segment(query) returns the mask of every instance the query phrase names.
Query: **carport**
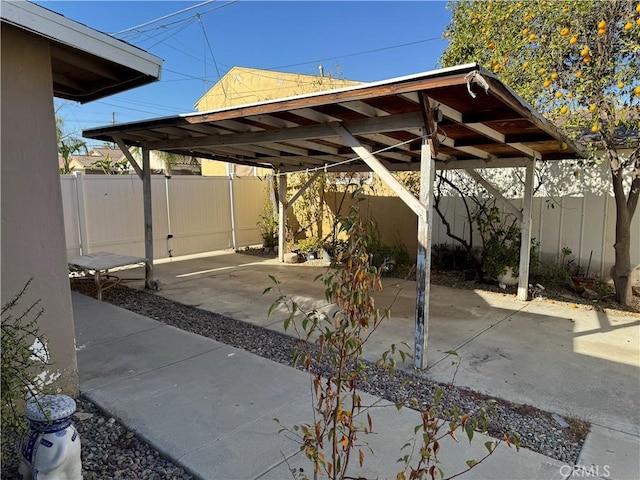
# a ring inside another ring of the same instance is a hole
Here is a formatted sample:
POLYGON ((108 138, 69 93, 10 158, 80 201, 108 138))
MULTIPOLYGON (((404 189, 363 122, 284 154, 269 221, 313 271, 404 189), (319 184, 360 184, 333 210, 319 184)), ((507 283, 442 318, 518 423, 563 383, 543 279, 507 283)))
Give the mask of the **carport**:
MULTIPOLYGON (((145 219, 145 257, 153 264, 149 152, 156 150, 272 169, 279 177, 279 253, 281 261, 284 251, 284 220, 286 211, 321 172, 373 171, 416 213, 418 220, 415 334, 414 356, 416 368, 425 369, 429 314, 429 292, 431 231, 433 214, 433 188, 436 169, 461 169, 466 171, 521 220, 521 244, 518 293, 519 300, 527 300, 534 173, 536 162, 582 158, 582 153, 559 130, 492 74, 477 64, 473 63, 363 85, 223 109, 102 127, 83 131, 84 137, 117 143, 124 153, 132 145, 142 148, 142 166, 129 154, 129 160, 143 182, 145 219), (525 167, 525 197, 522 212, 515 207, 475 169, 525 167), (300 171, 317 172, 302 189, 287 202, 285 197, 287 173, 300 171), (420 171, 420 195, 417 199, 391 174, 395 171, 420 171)), ((146 271, 146 285, 151 286, 152 269, 146 271)))

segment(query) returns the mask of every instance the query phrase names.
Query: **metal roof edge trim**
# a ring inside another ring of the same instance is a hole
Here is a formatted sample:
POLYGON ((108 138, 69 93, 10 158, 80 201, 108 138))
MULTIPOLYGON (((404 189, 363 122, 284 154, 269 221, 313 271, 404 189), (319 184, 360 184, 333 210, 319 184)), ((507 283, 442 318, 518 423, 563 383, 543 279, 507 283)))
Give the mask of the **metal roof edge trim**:
POLYGON ((184 118, 195 116, 203 115, 249 108, 258 106, 281 103, 296 99, 314 98, 318 96, 359 90, 368 88, 372 88, 426 78, 442 76, 453 73, 457 74, 482 68, 476 63, 465 64, 449 67, 398 77, 371 82, 363 82, 357 85, 297 95, 240 105, 216 109, 179 114, 178 116, 184 118))

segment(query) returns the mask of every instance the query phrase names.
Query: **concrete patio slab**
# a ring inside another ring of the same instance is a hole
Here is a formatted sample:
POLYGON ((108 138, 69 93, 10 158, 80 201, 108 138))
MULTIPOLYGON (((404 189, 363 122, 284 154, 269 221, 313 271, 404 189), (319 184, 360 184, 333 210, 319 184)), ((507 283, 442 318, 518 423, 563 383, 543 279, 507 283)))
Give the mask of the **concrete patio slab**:
MULTIPOLYGON (((579 465, 618 465, 611 478, 640 478, 640 468, 637 464, 640 434, 640 319, 629 316, 616 316, 577 306, 547 301, 518 302, 513 296, 479 291, 450 289, 433 285, 431 297, 428 352, 429 368, 421 374, 436 381, 450 382, 453 372, 445 351, 457 349, 462 360, 455 384, 518 403, 527 403, 545 410, 580 417, 593 423, 579 465)), ((251 437, 264 439, 270 428, 270 418, 287 412, 294 423, 304 416, 305 374, 268 361, 224 346, 187 359, 178 359, 135 376, 124 374, 106 388, 96 388, 88 393, 107 411, 114 411, 161 449, 201 472, 205 479, 229 474, 231 478, 280 478, 287 473, 281 454, 295 454, 296 447, 279 437, 251 445, 251 437), (176 405, 200 419, 211 419, 215 428, 198 425, 196 442, 185 432, 174 435, 173 429, 180 429, 176 405), (256 462, 235 466, 233 451, 241 446, 255 452, 256 462), (250 387, 260 392, 252 396, 266 399, 263 405, 246 405, 250 387), (219 392, 225 392, 225 400, 212 400, 219 392), (132 401, 133 408, 125 404, 124 397, 132 401), (247 414, 234 415, 236 407, 247 414), (233 382, 249 383, 241 388, 233 382), (243 475, 233 477, 234 468, 243 475)), ((284 314, 280 311, 267 320, 267 312, 276 294, 261 295, 271 283, 266 275, 272 274, 282 282, 283 291, 310 307, 327 310, 322 284, 312 279, 324 269, 299 265, 285 265, 244 255, 229 254, 180 262, 165 263, 156 267, 161 296, 281 331, 284 314)), ((117 344, 116 338, 144 340, 145 332, 160 328, 155 322, 92 300, 77 300, 73 295, 80 350, 79 359, 80 371, 91 353, 102 359, 109 351, 99 345, 117 344)), ((377 307, 384 308, 393 302, 391 321, 383 324, 365 351, 365 357, 375 361, 382 349, 403 339, 413 346, 415 305, 415 282, 385 279, 385 290, 376 296, 377 307)), ((512 458, 508 448, 498 470, 477 470, 463 478, 564 478, 569 478, 567 467, 544 456, 522 451, 512 458)), ((404 410, 400 418, 385 412, 379 421, 399 437, 376 437, 385 453, 370 459, 371 472, 395 479, 397 451, 384 447, 407 437, 400 434, 399 425, 413 426, 417 420, 404 410)), ((477 454, 471 445, 451 461, 477 454)), ((293 456, 293 465, 304 461, 293 456)), ((402 367, 412 371, 412 364, 402 367)))
MULTIPOLYGON (((411 450, 401 450, 407 442, 415 440, 414 427, 421 424, 420 413, 405 408, 398 411, 394 405, 384 400, 379 400, 369 411, 373 418, 374 434, 361 436, 360 440, 368 445, 374 453, 363 447, 364 459, 363 469, 358 467, 357 451, 351 461, 354 466, 350 471, 351 476, 362 478, 371 478, 395 480, 399 472, 403 470, 403 464, 396 461, 411 450)), ((519 452, 502 443, 483 463, 457 478, 478 480, 519 479, 559 480, 564 479, 563 471, 568 465, 522 448, 519 452)), ((467 470, 466 460, 479 460, 488 453, 484 443, 496 439, 477 433, 470 444, 465 435, 460 433, 458 443, 448 436, 442 439, 439 460, 446 477, 467 470)), ((289 468, 303 469, 308 476, 311 472, 309 462, 301 453, 284 463, 260 477, 260 480, 277 480, 290 477, 289 468)), ((414 460, 410 465, 416 466, 418 461, 414 460)))
POLYGON ((582 473, 583 478, 588 473, 596 474, 594 476, 619 480, 635 480, 640 478, 640 437, 627 434, 613 429, 598 425, 593 425, 587 437, 577 464, 575 477, 582 473))
MULTIPOLYGON (((594 332, 594 336, 610 350, 609 359, 589 355, 597 349, 576 349, 576 342, 581 340, 579 332, 574 331, 596 313, 577 310, 558 312, 553 316, 530 312, 526 310, 516 313, 457 350, 463 365, 456 374, 456 382, 472 389, 518 403, 527 404, 563 415, 574 416, 603 425, 608 425, 634 435, 640 435, 640 382, 637 366, 630 365, 624 360, 633 355, 632 350, 638 349, 622 329, 612 332, 594 332)), ((426 376, 437 381, 450 381, 455 371, 450 362, 442 362, 428 367, 426 376)), ((632 325, 628 334, 632 340, 638 329, 632 325)))

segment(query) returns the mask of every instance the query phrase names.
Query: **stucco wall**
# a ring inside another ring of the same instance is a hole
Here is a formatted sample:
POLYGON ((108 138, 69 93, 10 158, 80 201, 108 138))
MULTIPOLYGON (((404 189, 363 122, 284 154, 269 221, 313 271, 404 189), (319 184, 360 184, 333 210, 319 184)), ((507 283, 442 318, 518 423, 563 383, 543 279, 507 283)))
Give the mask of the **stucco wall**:
POLYGON ((39 322, 40 332, 45 335, 52 363, 49 373, 61 375, 55 384, 65 392, 76 396, 78 387, 74 334, 74 325, 66 260, 66 252, 60 180, 58 171, 51 69, 48 42, 3 24, 1 34, 1 258, 2 265, 1 286, 3 304, 9 300, 33 277, 33 282, 18 307, 19 312, 39 299, 44 312, 39 322))

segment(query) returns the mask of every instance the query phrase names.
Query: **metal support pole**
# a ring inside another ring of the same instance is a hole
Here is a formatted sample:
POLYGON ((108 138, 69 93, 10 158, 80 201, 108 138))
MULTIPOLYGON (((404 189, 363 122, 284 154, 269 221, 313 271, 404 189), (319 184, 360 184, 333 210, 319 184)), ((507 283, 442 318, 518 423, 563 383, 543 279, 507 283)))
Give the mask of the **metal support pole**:
POLYGON ((83 174, 80 172, 74 172, 75 179, 78 223, 80 247, 80 255, 85 255, 89 253, 87 227, 85 202, 84 189, 83 174))
POLYGON ((168 230, 167 237, 167 249, 169 258, 173 257, 171 245, 171 240, 173 237, 171 226, 170 206, 169 193, 169 180, 171 177, 171 175, 165 174, 165 187, 166 199, 167 221, 168 230))

